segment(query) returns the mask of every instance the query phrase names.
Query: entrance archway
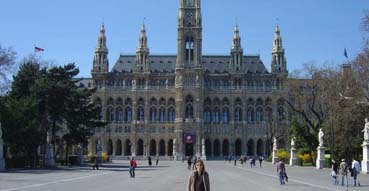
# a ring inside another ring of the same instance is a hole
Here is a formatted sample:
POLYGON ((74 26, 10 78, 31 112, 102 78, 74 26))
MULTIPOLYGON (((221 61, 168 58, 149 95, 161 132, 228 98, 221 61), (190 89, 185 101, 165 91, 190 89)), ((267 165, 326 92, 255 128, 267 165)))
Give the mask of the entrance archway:
POLYGON ((264 152, 264 144, 262 140, 260 138, 257 142, 257 154, 258 156, 262 156, 264 152))
POLYGON ((247 155, 250 156, 254 156, 254 143, 253 139, 250 139, 247 143, 247 155))
POLYGON ((157 152, 156 151, 156 141, 152 139, 150 142, 150 156, 155 156, 157 152))
POLYGON ((229 142, 226 138, 223 142, 222 149, 223 147, 223 156, 227 156, 230 155, 229 150, 229 142))
POLYGON ((142 139, 139 139, 137 143, 136 155, 139 156, 140 156, 144 155, 144 151, 143 147, 144 149, 144 144, 142 139))
POLYGON ((173 156, 173 141, 171 138, 168 143, 167 155, 169 156, 173 156))
POLYGON ((128 138, 125 142, 125 146, 124 153, 125 156, 129 156, 132 155, 131 150, 131 145, 132 145, 130 140, 128 138))
POLYGON ((194 147, 193 143, 186 143, 185 146, 185 155, 188 156, 193 156, 194 154, 194 148, 192 147, 194 147))
POLYGON ((164 156, 165 154, 165 144, 164 140, 160 140, 159 143, 159 156, 164 156))
POLYGON ((235 143, 235 155, 238 156, 242 155, 242 143, 240 139, 237 139, 235 143))
POLYGON ((206 156, 210 156, 211 154, 211 143, 209 139, 206 139, 205 142, 205 154, 206 156))

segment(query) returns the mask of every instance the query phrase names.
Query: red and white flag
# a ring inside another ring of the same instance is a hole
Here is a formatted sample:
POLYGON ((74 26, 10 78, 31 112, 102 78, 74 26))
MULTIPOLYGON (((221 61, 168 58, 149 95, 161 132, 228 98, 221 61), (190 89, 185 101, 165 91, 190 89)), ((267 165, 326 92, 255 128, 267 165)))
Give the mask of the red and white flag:
POLYGON ((43 52, 44 50, 45 49, 35 46, 34 49, 35 52, 43 52))

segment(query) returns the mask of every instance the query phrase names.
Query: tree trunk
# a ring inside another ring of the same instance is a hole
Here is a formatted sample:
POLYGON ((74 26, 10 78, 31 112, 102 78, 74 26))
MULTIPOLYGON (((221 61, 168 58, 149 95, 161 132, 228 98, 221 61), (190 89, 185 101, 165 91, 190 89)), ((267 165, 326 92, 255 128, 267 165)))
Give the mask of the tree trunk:
POLYGON ((64 162, 65 160, 65 165, 68 166, 68 157, 69 149, 69 145, 67 142, 65 152, 65 159, 64 162))

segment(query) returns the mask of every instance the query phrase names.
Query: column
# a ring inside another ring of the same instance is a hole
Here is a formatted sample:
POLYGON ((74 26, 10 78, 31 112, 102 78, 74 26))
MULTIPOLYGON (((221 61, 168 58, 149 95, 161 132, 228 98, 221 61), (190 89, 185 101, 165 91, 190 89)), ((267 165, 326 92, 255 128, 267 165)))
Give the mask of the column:
POLYGON ((273 147, 273 151, 272 156, 273 154, 272 159, 272 163, 275 164, 278 162, 278 157, 277 153, 278 155, 277 144, 277 140, 278 139, 274 138, 273 147))
POLYGON ((295 147, 293 146, 292 145, 290 152, 291 152, 290 155, 290 166, 293 166, 297 164, 297 157, 295 156, 297 156, 295 147))
POLYGON ((45 154, 45 166, 48 167, 54 167, 55 165, 54 154, 53 149, 53 145, 51 143, 52 136, 51 135, 51 131, 48 131, 47 134, 47 138, 45 154))
POLYGON ((177 145, 176 140, 177 139, 174 139, 173 142, 173 154, 174 160, 178 160, 177 156, 176 143, 177 145))
POLYGON ((323 169, 324 167, 324 163, 325 151, 325 147, 321 146, 318 146, 317 151, 316 167, 316 169, 323 169))
POLYGON ((369 149, 369 141, 364 141, 362 145, 363 149, 363 159, 361 163, 362 174, 369 174, 369 151, 368 153, 369 149))
POLYGON ((202 146, 202 150, 201 157, 202 160, 206 160, 206 155, 205 144, 205 140, 203 137, 201 141, 202 146))

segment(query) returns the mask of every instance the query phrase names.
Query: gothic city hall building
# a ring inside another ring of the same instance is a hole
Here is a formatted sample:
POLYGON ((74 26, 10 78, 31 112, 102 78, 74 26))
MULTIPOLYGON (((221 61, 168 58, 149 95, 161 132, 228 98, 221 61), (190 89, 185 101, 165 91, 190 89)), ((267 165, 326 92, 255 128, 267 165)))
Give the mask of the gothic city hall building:
MULTIPOLYGON (((272 131, 283 132, 288 127, 287 104, 282 100, 287 94, 286 82, 288 74, 279 26, 275 27, 272 51, 271 71, 267 70, 259 55, 245 54, 241 45, 241 39, 238 26, 234 26, 234 33, 229 52, 222 55, 202 55, 202 17, 200 0, 179 0, 177 51, 176 55, 150 55, 145 25, 141 27, 136 53, 132 55, 121 55, 109 72, 108 51, 104 25, 101 26, 93 61, 91 84, 96 88, 93 98, 94 102, 102 106, 101 118, 109 124, 103 128, 97 128, 89 142, 88 149, 90 153, 96 153, 96 147, 99 141, 107 155, 115 159, 125 158, 129 156, 134 156, 139 159, 149 156, 158 156, 163 159, 180 159, 185 156, 195 156, 210 159, 222 158, 231 155, 265 156, 270 148, 272 131)), ((279 139, 280 145, 284 144, 287 137, 282 135, 279 139)))

